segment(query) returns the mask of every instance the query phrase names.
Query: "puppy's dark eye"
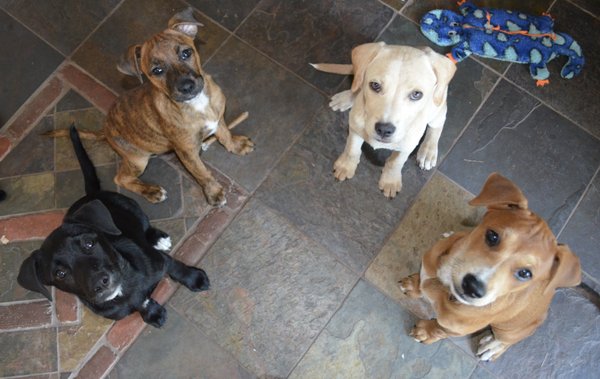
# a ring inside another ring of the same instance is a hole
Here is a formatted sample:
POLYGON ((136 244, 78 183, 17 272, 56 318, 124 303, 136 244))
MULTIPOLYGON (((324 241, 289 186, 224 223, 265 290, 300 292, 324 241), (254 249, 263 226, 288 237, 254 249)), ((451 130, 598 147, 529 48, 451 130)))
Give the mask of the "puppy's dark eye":
POLYGON ((183 50, 180 55, 182 60, 187 60, 192 54, 192 49, 188 49, 190 48, 183 50))
POLYGON ((164 72, 163 68, 159 67, 154 67, 151 71, 153 75, 158 76, 162 75, 164 72))
POLYGON ((410 100, 414 101, 418 101, 419 100, 423 97, 423 93, 419 91, 413 91, 409 96, 410 100))
POLYGON ((498 234, 495 231, 488 229, 485 234, 485 240, 487 245, 491 247, 498 245, 500 242, 500 238, 498 234))
POLYGON ((369 83, 369 86, 374 92, 379 93, 381 90, 382 89, 380 83, 374 81, 369 83))
POLYGON ((532 272, 528 269, 519 269, 515 274, 516 278, 521 281, 527 281, 532 279, 532 272))
POLYGON ((82 241, 82 245, 85 250, 91 250, 95 245, 95 241, 91 239, 85 239, 82 241))
POLYGON ((67 274, 66 271, 62 270, 63 269, 59 269, 55 271, 55 276, 59 279, 63 279, 65 278, 67 274))

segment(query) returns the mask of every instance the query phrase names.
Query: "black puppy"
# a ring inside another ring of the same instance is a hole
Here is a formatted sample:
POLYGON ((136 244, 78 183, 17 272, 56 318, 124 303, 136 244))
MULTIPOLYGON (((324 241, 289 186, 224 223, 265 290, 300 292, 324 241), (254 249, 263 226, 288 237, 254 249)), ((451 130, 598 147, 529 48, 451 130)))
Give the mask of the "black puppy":
POLYGON ((166 319, 166 309, 149 296, 165 274, 193 291, 200 291, 209 289, 209 279, 203 270, 185 265, 164 253, 171 248, 170 237, 164 232, 152 227, 147 217, 135 201, 121 194, 102 190, 94 167, 83 147, 75 127, 71 126, 70 135, 84 178, 86 195, 69 208, 61 226, 52 232, 45 240, 40 249, 35 251, 22 264, 18 278, 19 284, 27 289, 41 293, 52 301, 50 293, 44 285, 52 285, 66 292, 75 294, 86 305, 96 313, 107 318, 118 320, 136 311, 140 312, 144 321, 156 327, 162 326, 166 319))

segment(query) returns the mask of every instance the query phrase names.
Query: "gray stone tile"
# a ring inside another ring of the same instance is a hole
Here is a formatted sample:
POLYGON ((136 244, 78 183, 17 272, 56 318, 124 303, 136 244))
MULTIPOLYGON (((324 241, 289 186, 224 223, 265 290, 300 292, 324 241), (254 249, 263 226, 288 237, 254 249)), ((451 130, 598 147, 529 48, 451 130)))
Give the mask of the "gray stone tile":
POLYGON ((42 41, 20 23, 0 9, 0 25, 2 25, 2 33, 0 33, 0 67, 3 73, 2 86, 0 86, 0 125, 4 125, 18 109, 48 77, 64 59, 62 55, 42 41))
POLYGON ((497 376, 491 373, 486 369, 482 367, 483 363, 479 363, 470 377, 470 379, 494 379, 498 378, 497 376))
POLYGON ((52 173, 44 173, 5 179, 0 179, 0 188, 6 192, 7 196, 5 200, 0 203, 0 216, 11 215, 46 210, 54 208, 54 177, 52 173))
POLYGON ((56 106, 56 111, 59 112, 77 110, 89 108, 93 108, 93 105, 91 104, 74 90, 69 90, 66 95, 62 97, 56 106))
POLYGON ((385 238, 393 229, 431 173, 419 169, 414 158, 410 157, 403 169, 403 189, 392 201, 385 197, 378 188, 378 184, 381 168, 370 163, 363 157, 357 169, 355 177, 348 181, 337 182, 332 173, 333 163, 343 151, 348 128, 346 112, 341 114, 324 107, 312 123, 311 127, 292 149, 285 155, 257 192, 257 196, 263 201, 283 214, 307 235, 321 243, 337 255, 340 260, 360 274, 380 247, 385 238))
POLYGON ((54 169, 54 143, 53 139, 39 135, 42 133, 53 130, 53 119, 50 115, 42 119, 35 127, 0 163, 0 177, 6 177, 51 171, 54 169))
POLYGON ((550 62, 548 66, 550 73, 550 84, 542 88, 537 88, 534 80, 530 77, 528 69, 523 65, 513 65, 507 74, 508 78, 540 99, 599 138, 600 138, 600 125, 598 121, 600 117, 600 108, 598 100, 600 93, 600 40, 596 34, 589 31, 600 29, 600 20, 564 0, 558 0, 550 11, 556 17, 554 30, 558 32, 564 32, 572 36, 581 46, 586 61, 582 73, 574 78, 569 80, 560 78, 560 72, 566 61, 566 57, 559 57, 550 62))
POLYGON ((36 330, 0 333, 0 376, 4 377, 35 374, 49 372, 57 370, 57 360, 56 327, 36 330), (31 353, 35 350, 35 354, 31 353))
POLYGON ((200 262, 211 279, 211 291, 197 294, 181 288, 170 301, 171 305, 232 355, 254 375, 268 377, 286 377, 341 303, 356 280, 356 276, 339 263, 321 246, 308 239, 283 218, 259 202, 252 199, 200 262))
POLYGON ((17 277, 21 264, 33 251, 41 246, 42 241, 27 241, 25 242, 16 242, 5 245, 0 245, 0 303, 36 299, 44 299, 44 296, 38 293, 27 290, 20 286, 17 282, 17 277))
POLYGON ((230 121, 245 111, 249 111, 249 118, 234 129, 233 133, 249 136, 256 144, 255 151, 245 156, 238 156, 228 152, 216 142, 202 155, 205 159, 250 191, 255 190, 285 151, 306 127, 318 109, 325 101, 322 95, 285 70, 235 38, 231 38, 207 65, 206 69, 220 86, 227 97, 226 121, 230 121))
POLYGON ((585 10, 595 15, 596 16, 600 16, 600 3, 594 0, 572 0, 571 2, 581 7, 585 10))
POLYGON ((356 45, 373 41, 394 15, 394 10, 374 0, 350 0, 342 2, 333 0, 315 1, 291 0, 265 0, 260 2, 256 9, 240 27, 236 33, 251 44, 310 82, 327 92, 331 93, 342 80, 339 76, 316 72, 308 62, 350 63, 350 50, 356 45))
POLYGON ((529 202, 529 207, 546 220, 555 233, 561 229, 592 177, 600 161, 600 141, 596 140, 571 122, 503 80, 495 89, 442 164, 440 170, 472 193, 478 193, 488 175, 496 170, 514 181, 523 191, 529 202))
POLYGON ((289 378, 406 378, 410 377, 429 378, 467 378, 476 366, 476 361, 448 342, 444 341, 430 345, 421 345, 407 335, 416 319, 398 305, 360 280, 342 306, 291 374, 289 378))
POLYGON ((220 24, 232 31, 237 28, 240 24, 250 13, 259 2, 261 0, 189 0, 188 2, 195 7, 201 12, 207 15, 220 24))
POLYGON ((231 356, 191 323, 183 318, 172 307, 167 307, 168 319, 165 325, 160 329, 146 328, 134 345, 126 352, 108 376, 109 379, 148 378, 193 378, 197 377, 208 378, 248 379, 253 377, 241 367, 231 356))
POLYGON ((600 175, 597 175, 591 184, 589 189, 559 237, 560 242, 567 244, 575 254, 579 256, 583 270, 591 276, 594 281, 600 284, 600 236, 597 234, 600 229, 600 175))
MULTIPOLYGON (((55 186, 56 208, 68 208, 78 199, 85 195, 85 190, 82 172, 79 170, 73 170, 71 171, 57 172, 55 175, 55 186)), ((116 168, 115 164, 95 168, 100 181, 102 190, 107 190, 116 191, 117 187, 113 180, 116 172, 116 168)))
POLYGON ((600 303, 596 294, 590 294, 578 287, 558 290, 554 298, 546 321, 532 336, 509 348, 502 356, 492 363, 485 363, 483 367, 502 378, 568 378, 589 379, 596 378, 600 368, 600 341, 598 337, 600 333, 600 303))

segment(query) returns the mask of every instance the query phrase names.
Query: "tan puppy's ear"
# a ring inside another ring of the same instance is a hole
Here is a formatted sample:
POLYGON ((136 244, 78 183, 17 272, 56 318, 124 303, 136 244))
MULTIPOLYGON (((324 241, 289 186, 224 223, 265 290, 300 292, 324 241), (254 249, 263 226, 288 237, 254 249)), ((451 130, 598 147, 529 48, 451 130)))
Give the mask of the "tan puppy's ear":
POLYGON ((367 68, 370 63, 376 56, 386 43, 383 42, 376 43, 369 43, 357 46, 352 51, 352 61, 354 76, 353 82, 350 90, 354 93, 359 90, 363 82, 365 73, 367 68))
POLYGON ((513 182, 497 173, 492 173, 486 181, 480 194, 469 202, 470 205, 475 206, 486 206, 493 209, 512 209, 516 208, 521 209, 527 209, 528 205, 528 202, 521 191, 513 182))
POLYGON ((203 24, 196 20, 193 15, 193 10, 190 6, 188 8, 176 14, 169 20, 168 25, 169 28, 176 30, 193 38, 195 37, 198 31, 198 26, 203 26, 203 24))
POLYGON ((140 67, 141 51, 141 45, 134 45, 129 47, 126 53, 121 57, 117 66, 118 71, 124 74, 128 75, 135 76, 139 79, 140 83, 143 83, 142 76, 142 72, 140 67))
POLYGON ((548 291, 552 291, 560 287, 571 287, 579 285, 581 282, 581 267, 579 258, 571 252, 570 248, 566 245, 559 244, 557 247, 557 251, 554 259, 554 263, 551 270, 550 280, 544 292, 545 295, 548 291))
POLYGON ((429 47, 421 47, 420 49, 426 53, 432 65, 437 81, 433 96, 434 105, 438 106, 442 105, 446 99, 448 86, 456 71, 456 64, 445 56, 437 53, 429 47))

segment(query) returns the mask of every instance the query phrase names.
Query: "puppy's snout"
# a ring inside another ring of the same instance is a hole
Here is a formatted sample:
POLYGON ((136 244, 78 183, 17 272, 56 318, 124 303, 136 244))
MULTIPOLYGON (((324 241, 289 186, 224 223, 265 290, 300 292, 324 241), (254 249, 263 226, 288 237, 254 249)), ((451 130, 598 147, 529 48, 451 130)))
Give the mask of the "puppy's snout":
POLYGON ((191 79, 182 79, 178 84, 177 88, 180 93, 185 94, 189 94, 195 91, 196 85, 195 81, 191 79))
POLYGON ((485 284, 482 282, 475 276, 471 274, 466 274, 462 281, 462 288, 465 294, 470 297, 475 298, 481 298, 486 294, 485 284))
POLYGON ((99 276, 99 277, 96 282, 96 284, 94 288, 94 292, 98 293, 108 288, 110 284, 110 278, 108 274, 104 273, 99 276))
POLYGON ((383 138, 387 138, 389 137, 395 132, 396 128, 393 124, 389 123, 385 123, 379 122, 375 124, 375 130, 378 135, 383 138))

